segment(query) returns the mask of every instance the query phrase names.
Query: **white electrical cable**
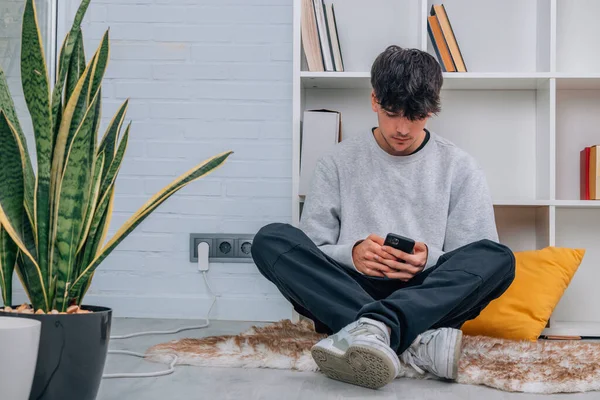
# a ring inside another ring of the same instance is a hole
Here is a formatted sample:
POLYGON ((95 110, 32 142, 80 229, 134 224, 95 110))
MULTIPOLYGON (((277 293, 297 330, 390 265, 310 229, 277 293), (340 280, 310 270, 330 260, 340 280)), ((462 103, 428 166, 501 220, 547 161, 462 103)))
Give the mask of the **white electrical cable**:
MULTIPOLYGON (((110 339, 126 339, 134 337, 150 335, 164 335, 173 334, 188 330, 192 330, 205 328, 210 325, 210 315, 218 296, 213 293, 207 278, 206 271, 201 271, 206 285, 209 292, 213 298, 211 305, 208 311, 205 324, 193 326, 184 327, 169 331, 149 331, 117 336, 111 336, 110 339)), ((173 357, 173 359, 169 365, 169 369, 161 371, 145 373, 125 373, 105 374, 101 377, 104 379, 121 378, 131 378, 154 377, 172 374, 175 370, 174 366, 178 360, 177 354, 166 354, 173 357)), ((146 354, 137 353, 124 350, 109 350, 107 354, 118 354, 134 356, 141 358, 145 358, 146 354)))
MULTIPOLYGON (((174 357, 169 365, 169 369, 162 371, 146 373, 125 373, 105 374, 101 377, 104 379, 119 378, 132 378, 151 377, 155 377, 167 375, 173 373, 175 369, 174 366, 179 358, 175 355, 167 354, 174 357)), ((121 350, 109 350, 108 353, 111 354, 121 354, 133 356, 141 358, 145 358, 144 354, 129 351, 121 350)))

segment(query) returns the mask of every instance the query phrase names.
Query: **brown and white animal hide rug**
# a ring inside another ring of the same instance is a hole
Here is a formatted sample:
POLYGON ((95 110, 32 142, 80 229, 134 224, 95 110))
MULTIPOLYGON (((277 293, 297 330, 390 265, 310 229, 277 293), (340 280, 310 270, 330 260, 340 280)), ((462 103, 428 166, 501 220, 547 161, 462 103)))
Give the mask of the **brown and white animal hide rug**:
MULTIPOLYGON (((457 382, 462 384, 483 385, 506 391, 537 393, 582 392, 600 390, 600 342, 576 341, 512 341, 479 336, 464 336, 457 382)), ((240 334, 176 340, 151 347, 146 354, 148 360, 166 363, 171 362, 173 353, 178 357, 177 364, 198 366, 221 367, 291 369, 301 371, 319 371, 310 354, 310 347, 325 336, 315 332, 313 324, 305 320, 295 323, 287 319, 264 326, 255 326, 240 334)), ((399 378, 436 379, 432 374, 421 375, 408 366, 404 366, 399 378)))

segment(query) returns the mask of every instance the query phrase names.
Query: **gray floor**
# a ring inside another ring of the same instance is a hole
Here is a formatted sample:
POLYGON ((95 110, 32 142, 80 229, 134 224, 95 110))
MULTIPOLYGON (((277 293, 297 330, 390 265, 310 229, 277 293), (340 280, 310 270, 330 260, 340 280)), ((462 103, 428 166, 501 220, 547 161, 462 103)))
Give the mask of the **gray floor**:
MULTIPOLYGON (((209 368, 179 366, 173 374, 155 378, 129 379, 109 379, 102 382, 98 400, 136 400, 257 399, 344 399, 348 398, 401 399, 489 400, 522 399, 567 399, 572 400, 600 398, 600 392, 592 392, 583 394, 547 395, 514 394, 484 387, 408 379, 399 379, 382 389, 375 391, 331 380, 320 374, 266 369, 209 368)), ((111 343, 111 349, 125 349, 143 353, 149 346, 181 337, 198 337, 221 334, 236 334, 250 327, 254 323, 238 322, 212 321, 211 326, 201 330, 184 332, 168 336, 145 336, 123 340, 116 340, 111 343)), ((196 321, 137 319, 115 319, 112 334, 117 335, 150 330, 168 330, 191 325, 196 321)), ((109 355, 105 373, 128 372, 148 372, 163 369, 162 365, 147 362, 139 358, 117 355, 109 355)))

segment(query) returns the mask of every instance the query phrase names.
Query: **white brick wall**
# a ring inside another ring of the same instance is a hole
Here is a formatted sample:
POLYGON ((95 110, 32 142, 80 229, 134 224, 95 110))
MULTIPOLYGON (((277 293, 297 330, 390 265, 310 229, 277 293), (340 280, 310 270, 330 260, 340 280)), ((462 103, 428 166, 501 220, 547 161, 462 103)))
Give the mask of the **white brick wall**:
MULTIPOLYGON (((288 222, 291 218, 291 89, 292 0, 93 0, 83 27, 87 58, 96 48, 106 28, 110 27, 111 56, 103 87, 103 121, 101 132, 124 99, 131 98, 127 121, 133 120, 128 151, 118 179, 113 219, 109 236, 151 196, 179 175, 210 156, 229 149, 235 152, 224 166, 209 176, 180 191, 163 205, 120 245, 98 270, 85 302, 113 307, 117 316, 204 318, 210 303, 202 278, 188 258, 189 232, 254 233, 262 226, 273 221, 288 222)), ((213 264, 209 273, 212 287, 220 296, 211 318, 250 320, 273 320, 291 316, 291 309, 274 286, 258 273, 253 263, 243 264, 213 264)), ((60 27, 68 27, 79 0, 63 6, 60 27)))

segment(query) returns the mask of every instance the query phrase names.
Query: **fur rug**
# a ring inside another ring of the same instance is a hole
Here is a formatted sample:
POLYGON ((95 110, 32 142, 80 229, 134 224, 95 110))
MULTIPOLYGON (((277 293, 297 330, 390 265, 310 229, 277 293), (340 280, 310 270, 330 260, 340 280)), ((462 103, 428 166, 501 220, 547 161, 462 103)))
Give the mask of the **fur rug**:
MULTIPOLYGON (((576 341, 554 341, 522 342, 482 337, 464 336, 458 383, 474 385, 483 385, 506 391, 537 393, 584 392, 600 389, 600 343, 576 341)), ((288 319, 262 327, 254 327, 236 336, 217 336, 198 339, 186 339, 176 340, 151 347, 146 354, 148 360, 170 364, 173 353, 178 356, 177 364, 201 366, 224 367, 291 369, 301 371, 319 371, 310 354, 310 347, 324 336, 315 332, 311 322, 303 321, 294 324, 288 319)), ((398 378, 438 379, 431 374, 421 375, 409 367, 405 366, 398 378)))

